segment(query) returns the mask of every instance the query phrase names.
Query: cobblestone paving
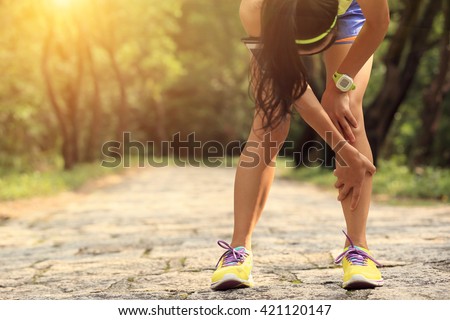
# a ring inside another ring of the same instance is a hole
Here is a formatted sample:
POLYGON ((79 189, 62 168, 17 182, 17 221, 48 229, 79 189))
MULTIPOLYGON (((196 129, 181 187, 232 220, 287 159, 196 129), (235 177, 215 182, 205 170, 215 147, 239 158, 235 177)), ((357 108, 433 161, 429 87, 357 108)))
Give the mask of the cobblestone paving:
POLYGON ((94 190, 86 195, 69 200, 62 206, 43 206, 9 219, 0 220, 0 299, 450 299, 450 206, 424 207, 395 207, 377 204, 372 205, 368 231, 371 249, 375 257, 384 264, 382 271, 386 286, 372 290, 347 291, 340 288, 342 269, 333 264, 333 258, 340 253, 344 240, 341 230, 345 225, 335 193, 292 181, 275 179, 266 208, 253 237, 255 288, 213 293, 209 288, 210 278, 217 260, 224 251, 215 243, 219 239, 230 241, 233 219, 233 188, 235 168, 188 168, 166 167, 140 169, 119 184, 94 190))

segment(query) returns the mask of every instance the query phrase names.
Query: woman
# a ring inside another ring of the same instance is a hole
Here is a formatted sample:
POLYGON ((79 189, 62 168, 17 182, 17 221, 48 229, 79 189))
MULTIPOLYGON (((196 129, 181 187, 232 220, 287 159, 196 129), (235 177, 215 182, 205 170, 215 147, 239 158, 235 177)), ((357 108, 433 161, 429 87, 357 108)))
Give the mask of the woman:
POLYGON ((250 166, 249 149, 245 148, 238 165, 235 182, 234 232, 231 244, 221 241, 217 243, 226 250, 219 260, 212 278, 211 289, 220 290, 254 286, 251 274, 253 259, 251 251, 251 236, 264 207, 274 175, 274 161, 288 133, 291 117, 294 108, 303 118, 335 151, 337 160, 335 174, 337 180, 335 187, 339 189, 339 195, 347 227, 346 240, 343 253, 336 260, 336 264, 342 261, 344 273, 343 287, 347 289, 381 287, 383 281, 375 260, 369 251, 366 238, 366 227, 372 188, 372 176, 375 172, 371 151, 364 128, 362 105, 363 98, 370 76, 374 53, 384 38, 389 24, 388 0, 242 0, 240 10, 241 21, 249 36, 259 38, 262 45, 257 56, 257 63, 252 64, 252 85, 256 104, 254 120, 247 144, 252 146, 252 153, 256 152, 262 161, 250 166), (327 72, 326 89, 320 104, 307 83, 309 77, 298 54, 313 54, 322 52, 327 72), (268 140, 276 142, 276 149, 264 142, 268 140))

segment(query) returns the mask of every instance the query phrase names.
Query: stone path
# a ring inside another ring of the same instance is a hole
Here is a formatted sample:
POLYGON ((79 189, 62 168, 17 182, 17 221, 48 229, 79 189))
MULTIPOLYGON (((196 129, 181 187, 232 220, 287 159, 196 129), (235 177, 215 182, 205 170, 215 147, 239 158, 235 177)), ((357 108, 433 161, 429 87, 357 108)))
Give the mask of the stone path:
POLYGON ((0 223, 0 299, 450 299, 450 207, 395 207, 373 204, 368 231, 372 252, 385 266, 382 270, 386 286, 373 290, 347 291, 340 288, 342 269, 333 265, 333 259, 339 252, 344 240, 341 230, 345 225, 335 193, 290 181, 275 179, 265 211, 253 237, 255 262, 254 273, 256 288, 215 293, 209 289, 210 278, 217 260, 223 251, 215 242, 219 239, 230 240, 232 229, 233 188, 235 168, 185 168, 167 167, 141 169, 118 184, 98 189, 84 196, 69 200, 64 205, 40 207, 0 223))

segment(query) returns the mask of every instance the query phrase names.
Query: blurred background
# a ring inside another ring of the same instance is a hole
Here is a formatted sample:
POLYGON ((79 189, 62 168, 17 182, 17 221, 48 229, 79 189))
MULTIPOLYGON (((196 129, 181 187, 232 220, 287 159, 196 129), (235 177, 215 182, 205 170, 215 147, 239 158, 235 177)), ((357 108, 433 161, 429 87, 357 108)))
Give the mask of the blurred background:
MULTIPOLYGON (((0 0, 0 197, 0 201, 11 200, 76 188, 91 179, 110 172, 100 166, 102 144, 111 140, 121 141, 123 132, 131 132, 133 140, 155 142, 154 154, 164 157, 168 151, 158 147, 162 141, 170 141, 175 133, 180 132, 182 137, 194 132, 198 141, 216 140, 226 145, 231 141, 245 142, 251 125, 253 105, 248 93, 248 53, 240 39, 246 36, 238 17, 240 0, 0 0)), ((450 6, 448 0, 390 0, 392 22, 389 33, 376 56, 372 78, 365 100, 366 127, 379 170, 374 187, 374 193, 388 197, 449 202, 450 186, 450 6)), ((293 122, 288 140, 295 142, 285 153, 287 158, 309 141, 318 139, 315 133, 297 116, 293 122)), ((286 174, 292 178, 330 185, 333 178, 327 170, 299 168, 286 174)), ((305 60, 314 77, 313 88, 319 97, 323 91, 324 71, 320 56, 305 60)))

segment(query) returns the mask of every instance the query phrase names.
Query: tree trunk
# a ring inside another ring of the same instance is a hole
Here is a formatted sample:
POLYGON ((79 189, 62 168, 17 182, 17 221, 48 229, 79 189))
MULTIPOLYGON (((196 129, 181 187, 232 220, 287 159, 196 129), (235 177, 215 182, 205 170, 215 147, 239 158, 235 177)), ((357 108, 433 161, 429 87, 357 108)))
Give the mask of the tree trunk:
POLYGON ((422 56, 430 47, 428 39, 432 29, 434 18, 441 9, 442 5, 442 0, 430 0, 425 3, 425 7, 422 11, 422 2, 409 0, 406 5, 406 9, 403 15, 399 27, 391 41, 389 49, 385 58, 385 62, 387 70, 385 75, 384 84, 378 95, 365 113, 365 124, 368 137, 373 152, 375 164, 376 163, 382 146, 393 121, 395 115, 406 96, 416 74, 422 56))
POLYGON ((62 154, 64 162, 64 169, 68 170, 72 169, 76 161, 73 150, 73 146, 70 141, 68 126, 61 107, 58 102, 56 96, 52 82, 49 64, 50 48, 54 35, 54 23, 51 17, 49 19, 49 26, 48 33, 45 39, 43 47, 41 64, 41 68, 46 86, 48 96, 52 107, 55 112, 62 138, 62 154))
POLYGON ((434 138, 439 127, 439 122, 441 117, 444 99, 450 90, 450 9, 448 3, 444 5, 445 19, 443 29, 443 33, 440 48, 440 56, 438 72, 434 77, 430 85, 424 93, 423 100, 424 107, 422 111, 421 120, 422 118, 421 132, 418 137, 416 148, 416 153, 411 164, 412 166, 423 165, 431 165, 430 161, 432 154, 434 138))
POLYGON ((92 55, 92 51, 89 42, 86 47, 86 52, 87 62, 89 66, 89 70, 91 77, 94 89, 91 105, 91 119, 86 139, 85 160, 91 162, 95 160, 99 154, 99 136, 100 130, 102 126, 102 116, 101 118, 102 110, 101 99, 100 95, 99 78, 95 66, 92 55))
POLYGON ((126 87, 125 80, 121 71, 118 65, 114 52, 112 48, 107 49, 113 69, 116 78, 120 93, 120 97, 117 116, 118 118, 118 122, 116 130, 116 140, 120 142, 119 154, 123 155, 123 135, 127 129, 128 121, 128 107, 126 87))
POLYGON ((166 113, 162 98, 155 101, 155 109, 157 121, 156 121, 155 125, 157 136, 155 140, 155 155, 160 156, 167 155, 169 151, 163 143, 167 136, 166 121, 166 113))
POLYGON ((84 68, 83 57, 83 44, 84 40, 79 32, 78 39, 76 44, 77 48, 77 58, 76 73, 75 80, 70 82, 68 90, 67 105, 69 118, 70 128, 70 132, 69 136, 73 151, 73 155, 75 163, 78 163, 80 159, 78 149, 79 151, 79 134, 80 136, 79 127, 80 120, 79 107, 79 103, 80 95, 82 84, 84 68))

